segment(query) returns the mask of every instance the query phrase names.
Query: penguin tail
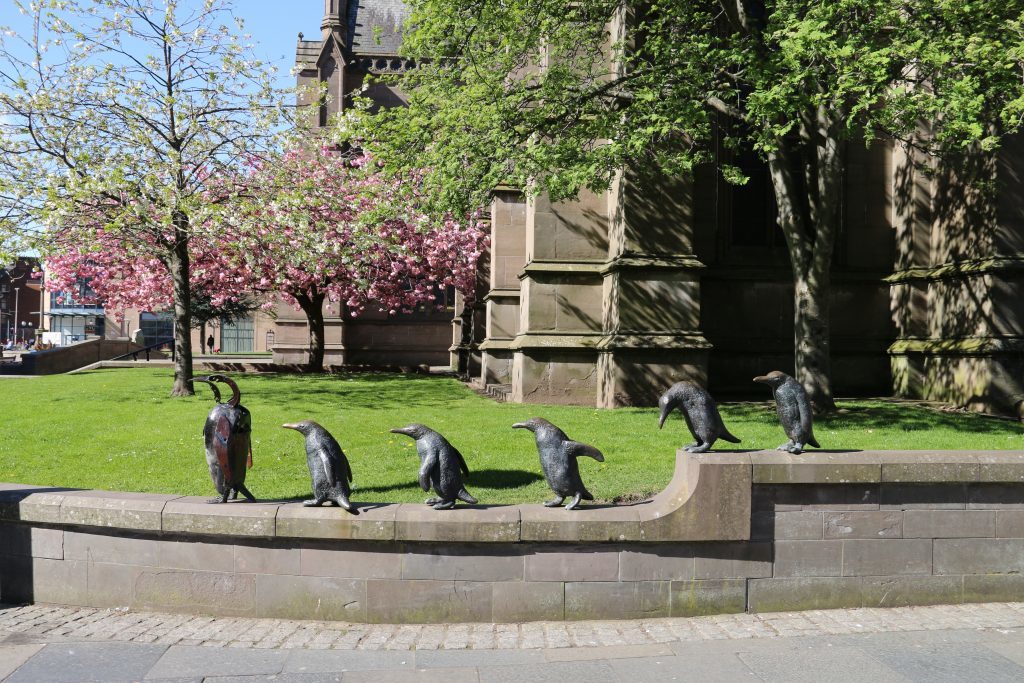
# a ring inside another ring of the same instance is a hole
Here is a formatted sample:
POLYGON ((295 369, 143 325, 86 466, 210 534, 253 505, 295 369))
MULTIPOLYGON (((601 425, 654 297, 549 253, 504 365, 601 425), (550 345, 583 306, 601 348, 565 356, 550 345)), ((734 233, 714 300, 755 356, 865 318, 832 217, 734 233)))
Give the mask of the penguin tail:
POLYGON ((468 504, 477 504, 479 501, 468 493, 465 488, 461 488, 457 494, 457 498, 468 504))
POLYGON ((808 445, 812 446, 816 448, 821 448, 821 447, 812 434, 808 439, 806 443, 808 445))
POLYGON ((580 491, 581 499, 589 501, 593 501, 594 499, 593 495, 586 489, 583 489, 580 491))
POLYGON ((728 430, 723 428, 723 431, 719 438, 726 441, 733 443, 741 443, 741 439, 731 434, 728 430))

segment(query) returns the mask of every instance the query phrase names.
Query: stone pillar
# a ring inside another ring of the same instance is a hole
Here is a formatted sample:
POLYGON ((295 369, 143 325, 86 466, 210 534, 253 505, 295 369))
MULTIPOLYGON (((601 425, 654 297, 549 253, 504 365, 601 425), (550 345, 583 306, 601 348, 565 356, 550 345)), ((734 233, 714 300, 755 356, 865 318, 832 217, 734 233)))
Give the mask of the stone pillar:
POLYGON ((609 191, 614 208, 610 218, 609 259, 600 272, 603 279, 602 314, 603 336, 599 343, 597 407, 655 404, 660 393, 672 383, 686 379, 705 385, 710 345, 700 332, 700 262, 693 254, 692 181, 681 178, 668 178, 648 169, 638 170, 626 169, 609 191))
POLYGON ((526 263, 526 200, 522 192, 515 190, 495 191, 492 203, 489 289, 483 300, 485 307, 485 341, 480 345, 481 357, 481 382, 484 386, 493 384, 510 385, 512 381, 513 352, 512 343, 518 331, 520 311, 520 287, 519 276, 526 263))
POLYGON ((895 392, 899 395, 949 402, 972 409, 1024 416, 1024 204, 1022 190, 1024 139, 1018 136, 1006 140, 998 154, 978 154, 965 164, 943 163, 934 174, 925 174, 914 156, 898 150, 893 179, 897 222, 896 272, 890 277, 892 314, 897 324, 897 341, 889 348, 895 392))
POLYGON ((602 270, 608 257, 609 195, 583 191, 578 200, 553 203, 545 194, 527 201, 525 228, 527 264, 521 275, 519 329, 511 347, 514 352, 511 401, 518 402, 563 403, 594 406, 597 398, 597 347, 602 337, 602 270))

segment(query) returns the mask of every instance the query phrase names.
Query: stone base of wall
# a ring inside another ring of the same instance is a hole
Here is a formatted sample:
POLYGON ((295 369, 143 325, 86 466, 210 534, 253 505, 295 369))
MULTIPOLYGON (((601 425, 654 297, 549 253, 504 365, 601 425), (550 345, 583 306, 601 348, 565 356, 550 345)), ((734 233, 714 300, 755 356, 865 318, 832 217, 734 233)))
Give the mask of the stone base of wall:
POLYGON ((566 512, 535 506, 479 506, 439 512, 419 505, 361 505, 358 518, 337 509, 275 503, 208 505, 202 499, 0 485, 0 601, 52 603, 215 615, 397 623, 651 618, 740 612, 1024 600, 1024 454, 1017 452, 935 453, 901 452, 786 454, 774 452, 679 454, 676 476, 664 492, 649 503, 566 512))

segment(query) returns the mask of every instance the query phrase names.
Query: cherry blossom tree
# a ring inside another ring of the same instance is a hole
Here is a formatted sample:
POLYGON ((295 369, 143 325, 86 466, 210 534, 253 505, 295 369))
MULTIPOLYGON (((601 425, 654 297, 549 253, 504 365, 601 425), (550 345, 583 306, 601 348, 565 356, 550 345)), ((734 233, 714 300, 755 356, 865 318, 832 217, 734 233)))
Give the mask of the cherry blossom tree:
MULTIPOLYGON (((173 395, 192 395, 191 290, 194 268, 216 236, 202 234, 232 198, 223 194, 211 203, 210 185, 277 138, 283 99, 270 83, 274 71, 251 56, 230 0, 65 0, 27 3, 21 0, 0 0, 5 14, 11 6, 26 16, 26 31, 0 30, 0 216, 18 215, 19 221, 48 229, 40 248, 54 255, 59 270, 62 254, 85 273, 107 304, 119 309, 131 304, 147 308, 169 300, 173 310, 176 357, 173 395)), ((0 239, 12 221, 0 219, 0 239)))
POLYGON ((472 299, 478 259, 487 246, 487 237, 477 217, 433 216, 426 211, 420 174, 413 172, 398 176, 384 176, 369 158, 355 153, 343 154, 326 147, 315 149, 297 147, 272 163, 259 164, 246 180, 250 206, 236 224, 237 233, 226 240, 240 250, 235 259, 251 278, 254 290, 273 291, 305 312, 310 328, 310 370, 323 370, 324 342, 324 301, 342 302, 352 318, 371 305, 393 314, 435 304, 437 288, 452 286, 472 299))

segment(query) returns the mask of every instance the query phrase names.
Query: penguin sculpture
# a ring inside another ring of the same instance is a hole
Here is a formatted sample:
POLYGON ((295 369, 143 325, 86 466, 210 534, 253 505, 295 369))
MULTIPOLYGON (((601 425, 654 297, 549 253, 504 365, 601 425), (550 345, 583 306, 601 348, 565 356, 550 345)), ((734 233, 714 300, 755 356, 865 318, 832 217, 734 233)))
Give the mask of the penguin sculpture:
POLYGON ((573 497, 565 509, 572 510, 577 508, 581 499, 591 501, 595 498, 585 487, 580 476, 577 458, 581 456, 591 457, 600 462, 604 461, 604 455, 596 448, 570 439, 563 431, 545 419, 536 417, 525 422, 512 424, 513 429, 526 429, 534 433, 542 468, 549 485, 558 497, 543 504, 547 507, 559 507, 566 497, 573 497))
POLYGON ((661 429, 670 413, 678 407, 682 413, 689 430, 697 442, 684 447, 687 452, 702 453, 709 451, 718 438, 734 443, 740 443, 740 439, 732 435, 725 426, 719 412, 715 401, 706 390, 690 382, 679 382, 670 387, 659 399, 660 414, 659 429, 661 429))
POLYGON ((771 386, 776 403, 778 418, 789 440, 776 449, 796 454, 801 453, 805 445, 821 448, 813 435, 811 404, 802 385, 792 377, 779 371, 772 371, 766 375, 755 377, 753 381, 771 386))
POLYGON ((211 479, 220 497, 209 502, 226 503, 230 495, 233 501, 240 493, 251 502, 256 500, 244 484, 248 468, 252 468, 251 435, 251 416, 248 410, 240 404, 241 393, 236 383, 224 375, 215 374, 204 377, 197 377, 190 380, 206 383, 212 387, 217 403, 208 415, 204 428, 205 451, 211 479), (226 384, 232 391, 232 397, 225 403, 221 403, 219 390, 214 384, 219 382, 226 384))
POLYGON ((432 505, 435 510, 444 510, 454 508, 457 499, 472 505, 479 501, 468 493, 463 484, 463 475, 468 477, 469 471, 462 454, 440 434, 421 424, 412 424, 405 427, 389 430, 393 433, 406 435, 414 439, 421 462, 419 473, 419 483, 424 492, 429 492, 432 486, 437 495, 426 500, 425 504, 432 505))
POLYGON ((314 498, 303 503, 307 507, 323 505, 326 501, 332 501, 338 506, 353 514, 359 514, 349 501, 352 473, 348 460, 335 439, 327 430, 316 422, 307 420, 298 423, 284 424, 283 428, 296 430, 304 436, 308 467, 311 477, 314 498))

